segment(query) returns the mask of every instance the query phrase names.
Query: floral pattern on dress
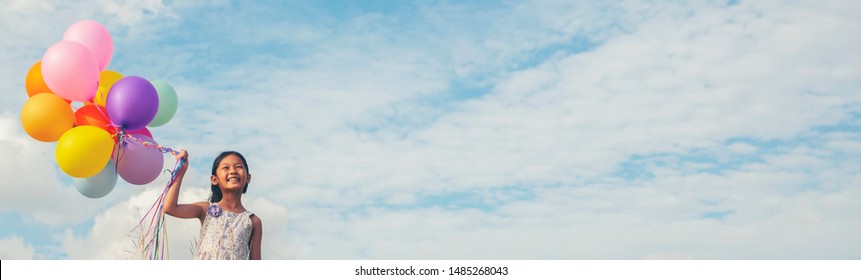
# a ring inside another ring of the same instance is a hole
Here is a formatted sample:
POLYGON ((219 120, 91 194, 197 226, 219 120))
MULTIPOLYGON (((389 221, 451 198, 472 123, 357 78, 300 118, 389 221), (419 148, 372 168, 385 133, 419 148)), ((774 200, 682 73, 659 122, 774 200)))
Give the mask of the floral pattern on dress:
POLYGON ((252 229, 252 225, 250 216, 254 214, 248 211, 237 213, 222 210, 216 203, 211 203, 201 227, 197 253, 194 259, 201 260, 245 260, 249 259, 250 253, 250 241, 252 229))

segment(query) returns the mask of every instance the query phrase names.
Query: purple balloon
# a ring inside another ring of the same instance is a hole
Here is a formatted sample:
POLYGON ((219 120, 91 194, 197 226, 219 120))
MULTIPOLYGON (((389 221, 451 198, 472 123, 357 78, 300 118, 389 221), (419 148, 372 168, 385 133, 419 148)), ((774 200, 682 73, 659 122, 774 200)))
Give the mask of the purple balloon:
POLYGON ((145 127, 153 120, 157 113, 159 105, 158 95, 156 89, 150 82, 143 78, 135 76, 127 76, 116 82, 110 89, 106 101, 106 109, 108 114, 114 125, 118 126, 125 130, 133 130, 145 127))
MULTIPOLYGON (((155 180, 161 174, 164 163, 163 156, 161 152, 153 148, 148 148, 142 144, 129 139, 130 140, 122 140, 118 143, 118 147, 114 152, 112 158, 117 164, 117 173, 126 181, 132 184, 139 185, 147 184, 155 180)), ((144 135, 134 135, 142 141, 153 143, 154 146, 158 144, 152 139, 144 135)))

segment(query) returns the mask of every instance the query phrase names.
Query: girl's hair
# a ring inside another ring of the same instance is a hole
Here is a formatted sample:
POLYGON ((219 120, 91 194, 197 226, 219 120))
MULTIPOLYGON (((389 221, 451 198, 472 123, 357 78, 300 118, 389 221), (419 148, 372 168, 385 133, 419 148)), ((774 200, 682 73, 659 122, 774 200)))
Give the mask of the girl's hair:
MULTIPOLYGON (((240 158, 246 170, 246 174, 250 174, 250 170, 246 160, 243 155, 238 152, 234 151, 225 151, 215 158, 214 162, 213 162, 211 175, 215 176, 218 166, 223 159, 230 155, 234 155, 240 158)), ((222 199, 223 195, 219 186, 215 184, 211 184, 211 195, 209 200, 214 203, 218 202, 222 199)), ((248 186, 247 180, 242 192, 243 194, 246 193, 248 186)))

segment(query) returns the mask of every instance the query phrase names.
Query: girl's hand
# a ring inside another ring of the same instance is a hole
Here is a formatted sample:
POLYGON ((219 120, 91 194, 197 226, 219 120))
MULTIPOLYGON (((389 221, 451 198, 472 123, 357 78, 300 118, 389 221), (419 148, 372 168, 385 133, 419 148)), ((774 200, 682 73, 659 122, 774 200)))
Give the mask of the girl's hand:
POLYGON ((182 149, 184 150, 180 150, 179 154, 175 155, 178 160, 182 159, 183 161, 182 165, 180 166, 178 172, 180 173, 177 175, 181 175, 185 173, 189 165, 188 158, 189 156, 186 150, 182 149))
POLYGON ((178 160, 182 160, 182 165, 178 168, 176 176, 169 185, 167 193, 164 199, 164 203, 162 207, 163 212, 169 215, 180 218, 198 218, 202 223, 206 215, 206 210, 209 206, 207 202, 202 202, 191 204, 179 204, 178 201, 179 194, 184 175, 189 166, 188 159, 188 153, 184 150, 180 150, 175 156, 178 160))

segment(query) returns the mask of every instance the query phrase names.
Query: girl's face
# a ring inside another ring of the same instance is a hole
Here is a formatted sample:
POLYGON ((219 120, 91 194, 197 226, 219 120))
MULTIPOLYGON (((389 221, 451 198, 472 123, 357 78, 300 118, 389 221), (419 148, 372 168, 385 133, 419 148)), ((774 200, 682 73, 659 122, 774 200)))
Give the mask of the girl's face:
POLYGON ((237 155, 229 155, 224 157, 218 165, 216 171, 216 175, 211 176, 211 183, 219 186, 226 191, 236 191, 241 193, 244 187, 249 183, 251 178, 241 160, 237 155))

